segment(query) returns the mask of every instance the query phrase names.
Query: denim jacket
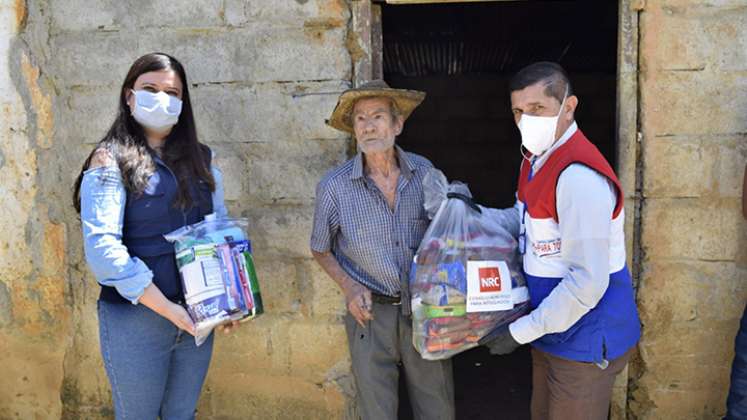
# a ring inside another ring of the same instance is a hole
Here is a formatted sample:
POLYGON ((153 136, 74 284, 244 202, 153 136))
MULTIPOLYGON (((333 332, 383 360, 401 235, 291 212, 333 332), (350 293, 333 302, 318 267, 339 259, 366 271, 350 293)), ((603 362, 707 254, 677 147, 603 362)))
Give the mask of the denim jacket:
MULTIPOLYGON (((123 230, 128 195, 123 183, 118 166, 106 166, 90 169, 84 172, 81 188, 81 220, 83 233, 85 257, 97 281, 104 287, 114 287, 120 296, 133 304, 137 304, 144 291, 154 280, 154 272, 143 259, 133 255, 123 241, 123 230)), ((212 194, 212 211, 220 217, 227 215, 224 199, 222 173, 212 164, 211 171, 217 186, 212 194)), ((154 174, 151 178, 156 178, 161 171, 154 174)), ((159 165, 166 166, 157 159, 159 165)), ((167 257, 173 259, 173 254, 167 257)))

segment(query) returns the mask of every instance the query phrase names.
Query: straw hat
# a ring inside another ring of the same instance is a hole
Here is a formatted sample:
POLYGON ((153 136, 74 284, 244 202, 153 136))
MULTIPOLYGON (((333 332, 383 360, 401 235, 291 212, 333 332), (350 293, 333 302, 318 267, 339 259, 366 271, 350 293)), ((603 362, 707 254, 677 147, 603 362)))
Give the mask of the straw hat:
POLYGON ((413 111, 425 98, 425 92, 411 90, 390 88, 385 81, 379 79, 364 84, 356 88, 346 90, 340 96, 337 104, 332 114, 326 123, 333 128, 353 134, 354 132, 352 125, 351 115, 356 101, 363 98, 380 97, 391 98, 395 103, 402 116, 403 121, 407 119, 413 111))

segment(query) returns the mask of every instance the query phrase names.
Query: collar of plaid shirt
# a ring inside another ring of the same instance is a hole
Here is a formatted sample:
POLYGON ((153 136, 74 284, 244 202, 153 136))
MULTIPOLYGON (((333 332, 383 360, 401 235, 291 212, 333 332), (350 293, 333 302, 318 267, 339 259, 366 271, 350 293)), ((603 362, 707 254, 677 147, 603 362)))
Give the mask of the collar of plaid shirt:
MULTIPOLYGON (((403 150, 398 145, 394 146, 400 169, 401 174, 409 181, 412 177, 415 169, 411 164, 403 150)), ((353 163, 350 179, 356 179, 363 178, 364 174, 364 169, 363 154, 360 150, 357 154, 353 163)))

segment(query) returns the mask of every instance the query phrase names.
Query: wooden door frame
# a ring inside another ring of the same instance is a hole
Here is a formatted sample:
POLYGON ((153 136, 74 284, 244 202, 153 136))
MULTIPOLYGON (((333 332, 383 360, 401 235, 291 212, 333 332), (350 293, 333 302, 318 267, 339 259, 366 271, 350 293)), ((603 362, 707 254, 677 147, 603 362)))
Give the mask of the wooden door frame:
MULTIPOLYGON (((640 102, 639 79, 639 15, 645 4, 645 0, 619 0, 618 25, 616 129, 617 135, 616 142, 617 166, 616 170, 625 195, 625 228, 627 257, 637 295, 637 290, 640 278, 642 253, 641 240, 641 215, 643 168, 641 159, 640 102)), ((619 420, 627 418, 629 398, 630 364, 618 377, 614 386, 610 419, 619 420)))
MULTIPOLYGON (((639 14, 645 6, 645 0, 619 0, 618 25, 617 94, 616 105, 616 139, 617 171, 622 187, 625 192, 626 232, 628 262, 637 288, 641 263, 640 231, 642 178, 643 174, 640 153, 640 144, 641 140, 639 108, 639 14)), ((370 80, 383 78, 383 49, 381 5, 377 4, 371 0, 351 0, 352 17, 351 34, 347 40, 356 44, 357 54, 352 54, 353 66, 353 85, 357 86, 370 80)), ((627 366, 615 383, 611 413, 611 420, 626 419, 628 397, 628 382, 630 378, 627 366)))
POLYGON ((369 0, 351 0, 352 18, 351 33, 348 37, 348 45, 353 44, 352 52, 353 72, 353 85, 357 86, 371 80, 383 78, 383 46, 381 12, 381 6, 369 0))

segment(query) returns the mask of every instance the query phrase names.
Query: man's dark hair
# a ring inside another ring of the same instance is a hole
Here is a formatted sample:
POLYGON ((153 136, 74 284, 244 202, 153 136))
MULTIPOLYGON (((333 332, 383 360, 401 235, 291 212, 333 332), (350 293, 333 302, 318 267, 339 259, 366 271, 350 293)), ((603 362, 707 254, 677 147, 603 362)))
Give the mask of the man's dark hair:
POLYGON ((567 74, 563 68, 558 64, 553 62, 537 62, 523 68, 512 77, 509 83, 509 91, 512 92, 520 90, 538 83, 543 83, 545 86, 545 95, 556 98, 561 104, 566 93, 566 87, 568 88, 567 95, 569 96, 573 94, 572 88, 567 74))

